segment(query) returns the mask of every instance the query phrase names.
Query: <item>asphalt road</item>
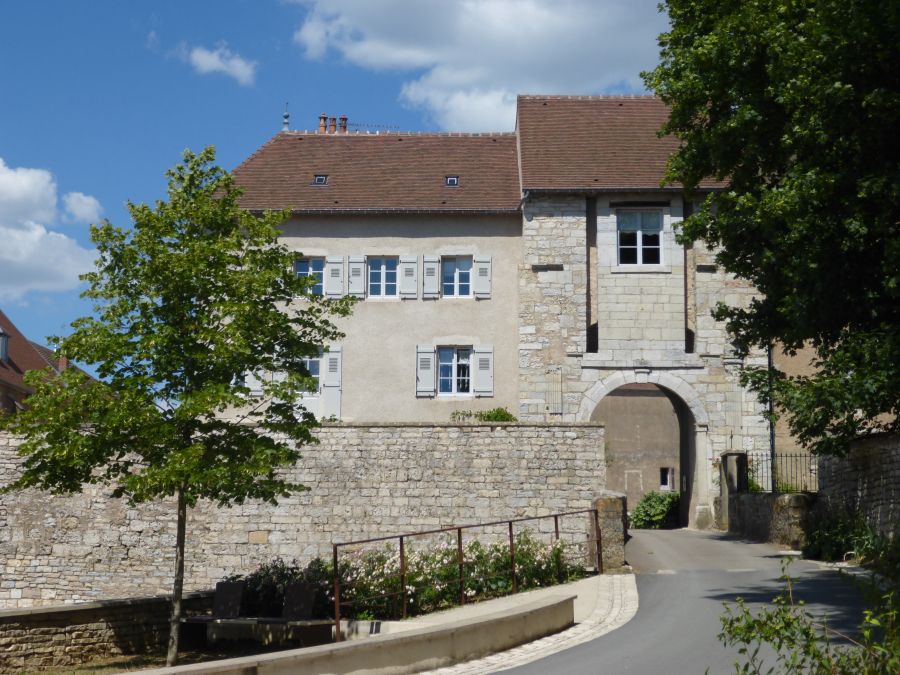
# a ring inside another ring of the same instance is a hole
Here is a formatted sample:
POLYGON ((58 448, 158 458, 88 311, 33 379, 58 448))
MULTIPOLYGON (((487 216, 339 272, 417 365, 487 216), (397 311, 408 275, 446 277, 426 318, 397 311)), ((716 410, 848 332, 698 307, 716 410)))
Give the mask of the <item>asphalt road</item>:
MULTIPOLYGON (((624 626, 600 638, 521 667, 503 672, 521 675, 587 675, 628 673, 641 675, 705 673, 732 673, 739 655, 736 648, 726 650, 716 637, 721 629, 719 618, 723 611, 722 603, 742 596, 750 605, 769 603, 784 586, 780 579, 782 556, 775 545, 747 543, 719 533, 678 530, 674 531, 634 531, 626 547, 626 558, 636 572, 640 606, 635 617, 624 626)), ((827 614, 829 626, 851 634, 862 618, 861 594, 855 584, 835 572, 806 561, 796 560, 788 572, 794 580, 795 597, 805 600, 810 610, 817 614, 827 614)))

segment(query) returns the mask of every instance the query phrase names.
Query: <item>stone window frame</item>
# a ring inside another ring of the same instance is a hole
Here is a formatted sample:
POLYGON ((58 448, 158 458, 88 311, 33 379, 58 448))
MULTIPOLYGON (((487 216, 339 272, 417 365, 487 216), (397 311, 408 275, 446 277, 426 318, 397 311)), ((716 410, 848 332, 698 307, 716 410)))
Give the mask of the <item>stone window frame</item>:
POLYGON ((618 268, 625 270, 641 269, 658 270, 665 269, 664 235, 665 229, 665 214, 662 208, 636 208, 617 208, 615 212, 616 220, 616 264, 618 268), (645 246, 644 241, 644 230, 642 226, 635 230, 636 242, 634 246, 629 245, 625 248, 636 250, 636 262, 621 263, 622 248, 621 239, 620 216, 624 213, 654 213, 659 215, 659 228, 656 232, 659 243, 655 246, 645 246), (654 262, 644 262, 644 250, 658 250, 658 260, 654 262))

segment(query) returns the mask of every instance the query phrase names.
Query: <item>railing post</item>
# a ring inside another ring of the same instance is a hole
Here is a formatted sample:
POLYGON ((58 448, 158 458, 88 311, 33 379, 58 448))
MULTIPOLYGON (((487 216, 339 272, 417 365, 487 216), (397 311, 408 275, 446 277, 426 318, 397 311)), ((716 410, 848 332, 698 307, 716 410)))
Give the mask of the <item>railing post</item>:
POLYGON ((340 642, 342 639, 340 627, 340 578, 338 564, 338 545, 333 545, 333 563, 335 607, 335 642, 340 642))
POLYGON ((399 540, 400 570, 400 579, 402 603, 402 618, 407 618, 407 602, 406 579, 406 567, 405 554, 404 537, 400 535, 399 540))
POLYGON ((599 514, 596 508, 593 511, 593 519, 596 544, 596 567, 598 575, 603 573, 602 554, 602 545, 601 532, 599 524, 599 514))
POLYGON ((465 605, 464 562, 464 557, 462 539, 462 529, 460 526, 457 530, 458 559, 459 571, 460 599, 460 605, 465 605))
POLYGON ((512 590, 513 594, 517 593, 516 567, 515 562, 515 548, 513 532, 513 522, 508 520, 509 538, 510 560, 511 570, 512 590))
POLYGON ((559 525, 559 518, 558 514, 554 514, 553 518, 554 518, 555 541, 559 541, 560 536, 559 525))

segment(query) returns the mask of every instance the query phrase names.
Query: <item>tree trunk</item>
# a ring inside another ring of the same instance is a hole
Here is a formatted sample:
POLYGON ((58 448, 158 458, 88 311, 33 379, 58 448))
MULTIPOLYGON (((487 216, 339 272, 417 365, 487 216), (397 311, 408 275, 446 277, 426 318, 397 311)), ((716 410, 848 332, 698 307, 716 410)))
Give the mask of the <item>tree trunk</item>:
POLYGON ((186 516, 186 503, 183 485, 177 491, 177 523, 176 546, 176 562, 173 588, 171 620, 166 665, 170 667, 177 665, 179 644, 180 624, 182 613, 182 601, 184 574, 184 563, 186 516))

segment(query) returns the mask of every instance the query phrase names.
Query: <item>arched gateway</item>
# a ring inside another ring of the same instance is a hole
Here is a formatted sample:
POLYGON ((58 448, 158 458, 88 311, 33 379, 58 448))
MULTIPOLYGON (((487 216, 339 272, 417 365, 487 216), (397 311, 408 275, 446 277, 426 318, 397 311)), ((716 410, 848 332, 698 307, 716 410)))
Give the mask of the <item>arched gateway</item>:
POLYGON ((702 529, 712 526, 712 509, 710 499, 712 477, 710 471, 712 452, 708 437, 709 417, 699 395, 693 387, 674 375, 664 372, 648 372, 640 370, 623 370, 611 374, 595 383, 585 394, 578 412, 578 421, 597 421, 601 403, 609 394, 638 385, 654 385, 670 400, 678 421, 678 473, 680 477, 677 485, 672 485, 671 489, 679 489, 682 495, 682 524, 702 529))

